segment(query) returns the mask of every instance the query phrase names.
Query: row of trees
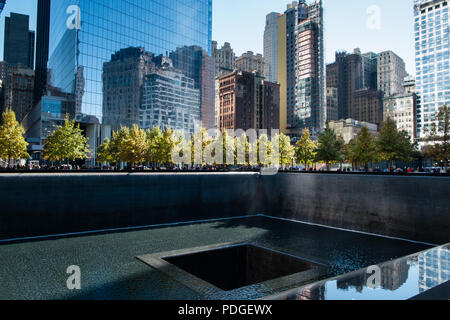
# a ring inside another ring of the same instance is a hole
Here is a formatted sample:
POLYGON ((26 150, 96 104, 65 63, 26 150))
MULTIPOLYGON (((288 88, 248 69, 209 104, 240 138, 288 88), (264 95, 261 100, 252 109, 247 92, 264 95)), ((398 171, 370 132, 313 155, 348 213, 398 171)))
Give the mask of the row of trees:
MULTIPOLYGON (((158 165, 165 165, 177 163, 194 164, 211 164, 212 157, 214 164, 241 165, 258 165, 265 166, 275 164, 289 166, 298 163, 308 167, 318 163, 326 163, 328 170, 332 164, 348 162, 356 166, 368 167, 370 163, 388 162, 391 169, 395 161, 405 162, 420 157, 420 153, 406 132, 397 130, 396 123, 390 118, 382 124, 379 136, 373 136, 365 126, 347 145, 329 126, 319 136, 318 141, 312 141, 309 130, 305 130, 295 146, 291 145, 289 137, 280 134, 270 139, 264 134, 251 140, 244 135, 233 137, 226 132, 221 133, 221 139, 215 140, 204 130, 186 139, 182 134, 168 129, 162 130, 157 127, 150 130, 144 130, 135 125, 131 128, 122 127, 119 131, 113 133, 111 140, 106 139, 97 151, 97 162, 115 164, 122 162, 130 164, 150 163, 158 165)), ((55 131, 48 136, 44 148, 43 157, 53 162, 65 162, 85 159, 89 152, 87 140, 79 126, 66 117, 65 124, 57 127, 55 131)), ((24 138, 24 128, 17 122, 14 112, 9 109, 3 113, 0 128, 0 159, 6 160, 8 164, 13 160, 28 158, 27 148, 28 144, 24 138)), ((443 106, 436 117, 436 123, 431 127, 427 140, 431 144, 423 150, 423 156, 436 160, 447 167, 450 156, 449 136, 450 116, 448 106, 443 106)))
POLYGON ((244 134, 239 137, 232 137, 226 132, 222 132, 215 138, 210 136, 205 129, 186 139, 182 134, 167 128, 162 131, 158 126, 152 129, 144 130, 135 125, 131 129, 124 127, 113 133, 111 140, 107 139, 98 149, 98 162, 114 164, 121 162, 132 164, 150 163, 160 166, 180 163, 198 165, 210 164, 241 165, 272 165, 275 160, 274 150, 278 150, 279 164, 286 166, 291 165, 294 155, 294 149, 291 145, 288 137, 282 134, 278 135, 271 141, 267 135, 262 135, 252 143, 244 134), (275 146, 272 141, 280 141, 275 146))
MULTIPOLYGON (((89 147, 87 143, 87 139, 78 125, 67 116, 63 126, 58 126, 48 137, 45 144, 43 154, 44 158, 53 162, 65 162, 85 159, 89 151, 89 147)), ((17 122, 15 112, 8 108, 2 115, 2 123, 0 126, 0 159, 5 160, 8 166, 20 159, 26 159, 31 156, 27 153, 28 144, 24 137, 25 131, 22 125, 17 122)))
POLYGON ((411 143, 411 139, 405 131, 398 131, 395 121, 388 119, 382 125, 378 137, 375 136, 364 126, 353 140, 346 144, 340 135, 339 138, 334 131, 328 127, 320 134, 317 142, 311 141, 309 130, 304 130, 302 136, 296 145, 296 160, 300 163, 307 167, 318 162, 324 162, 329 170, 331 164, 348 162, 355 166, 364 166, 367 170, 370 163, 378 163, 384 161, 389 162, 389 168, 392 168, 394 161, 411 161, 417 153, 417 146, 411 143))

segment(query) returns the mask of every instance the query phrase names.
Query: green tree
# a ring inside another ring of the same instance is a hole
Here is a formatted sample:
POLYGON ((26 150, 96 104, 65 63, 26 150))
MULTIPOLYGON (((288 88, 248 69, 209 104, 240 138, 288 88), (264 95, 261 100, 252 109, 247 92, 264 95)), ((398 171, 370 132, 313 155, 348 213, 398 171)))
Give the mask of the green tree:
POLYGON ((390 170, 392 169, 394 161, 409 161, 412 157, 412 155, 415 149, 414 145, 411 143, 411 139, 407 132, 403 131, 398 131, 397 126, 395 121, 389 118, 382 123, 379 136, 377 142, 380 159, 384 161, 388 161, 390 170))
POLYGON ((163 131, 159 127, 155 127, 151 130, 148 130, 146 133, 149 146, 146 158, 149 162, 155 163, 159 165, 169 164, 173 164, 172 157, 172 153, 175 147, 182 142, 182 136, 176 135, 174 131, 166 127, 163 131))
POLYGON ((122 126, 118 131, 113 132, 110 144, 110 149, 111 157, 116 161, 116 165, 118 165, 118 162, 127 162, 126 147, 126 146, 130 132, 129 128, 127 127, 122 126))
POLYGON ((430 158, 439 162, 445 167, 445 171, 447 172, 450 156, 450 111, 449 106, 445 105, 440 108, 436 115, 436 122, 432 124, 431 130, 427 131, 428 135, 424 141, 431 143, 424 150, 424 155, 430 158))
POLYGON ((295 154, 295 150, 291 143, 291 142, 290 138, 282 133, 280 134, 275 136, 273 140, 272 141, 273 146, 276 147, 275 143, 276 144, 278 144, 279 160, 279 164, 284 167, 288 167, 288 166, 292 165, 293 159, 295 154))
POLYGON ((116 160, 111 152, 111 141, 107 138, 106 138, 102 145, 99 146, 97 150, 97 161, 101 163, 107 163, 111 164, 112 163, 116 160))
POLYGON ((341 161, 343 159, 343 155, 342 144, 337 137, 335 132, 327 125, 326 129, 319 135, 318 146, 316 156, 316 160, 325 162, 328 170, 330 170, 330 164, 341 161))
POLYGON ((47 138, 44 147, 44 158, 53 162, 58 161, 81 160, 86 158, 89 151, 89 147, 87 143, 88 139, 84 137, 83 132, 78 125, 76 125, 74 119, 72 122, 67 114, 64 126, 58 126, 47 138))
POLYGON ((139 128, 137 124, 134 124, 130 130, 128 136, 127 136, 122 150, 123 154, 123 160, 130 164, 139 164, 145 161, 149 146, 147 141, 147 137, 145 131, 139 128))
POLYGON ((17 160, 23 158, 28 158, 27 148, 28 144, 24 138, 25 131, 23 127, 17 122, 15 113, 11 109, 7 109, 2 115, 2 123, 0 126, 0 158, 7 160, 8 166, 9 168, 11 160, 17 160))
POLYGON ((316 155, 317 146, 315 142, 311 140, 310 135, 310 129, 304 129, 301 138, 297 141, 295 149, 295 156, 297 163, 303 164, 306 169, 309 165, 313 165, 316 155))
POLYGON ((358 133, 356 138, 349 144, 351 155, 351 159, 352 163, 364 165, 365 169, 368 170, 368 164, 376 161, 378 154, 377 145, 375 137, 371 134, 368 128, 365 125, 358 133))

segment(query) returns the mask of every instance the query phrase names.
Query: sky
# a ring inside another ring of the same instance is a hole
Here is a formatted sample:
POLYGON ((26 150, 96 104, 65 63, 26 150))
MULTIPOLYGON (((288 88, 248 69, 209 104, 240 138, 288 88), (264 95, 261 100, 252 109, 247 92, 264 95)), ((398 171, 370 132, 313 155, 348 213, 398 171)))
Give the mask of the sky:
MULTIPOLYGON (((326 63, 334 62, 335 52, 340 51, 352 52, 354 48, 360 48, 363 53, 371 51, 376 53, 388 50, 392 50, 405 60, 407 70, 411 75, 415 75, 414 51, 413 0, 324 0, 326 63)), ((217 40, 219 47, 225 42, 229 42, 238 56, 249 50, 258 53, 263 53, 263 39, 265 24, 265 15, 271 12, 284 12, 287 4, 292 2, 285 0, 213 0, 213 40, 217 40)), ((36 0, 8 0, 0 20, 0 62, 3 58, 4 16, 9 16, 10 11, 30 15, 30 30, 36 30, 36 0)))

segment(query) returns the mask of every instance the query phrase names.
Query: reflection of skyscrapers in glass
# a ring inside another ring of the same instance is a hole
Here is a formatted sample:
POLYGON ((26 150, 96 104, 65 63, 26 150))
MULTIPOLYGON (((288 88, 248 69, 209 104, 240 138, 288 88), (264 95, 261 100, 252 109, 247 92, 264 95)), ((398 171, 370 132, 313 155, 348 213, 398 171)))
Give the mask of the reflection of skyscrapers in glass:
MULTIPOLYGON (((125 48, 143 48, 156 56, 160 55, 167 56, 178 48, 195 47, 202 50, 191 50, 186 55, 193 54, 184 60, 185 65, 180 70, 188 73, 188 77, 194 79, 197 87, 201 89, 201 63, 202 55, 199 51, 211 54, 212 0, 183 0, 169 1, 151 0, 147 1, 133 0, 126 1, 110 0, 95 2, 88 0, 60 0, 51 2, 50 17, 49 62, 51 85, 66 93, 74 93, 81 102, 81 113, 102 117, 103 106, 107 105, 103 96, 103 65, 111 60, 111 56, 125 48), (84 92, 79 91, 82 82, 76 77, 81 75, 80 70, 83 70, 84 84, 84 92), (81 26, 71 23, 78 18, 79 13, 81 21, 81 26), (72 9, 71 14, 67 14, 68 9, 72 9)), ((125 118, 131 122, 138 120, 139 107, 138 88, 130 89, 130 104, 124 92, 122 98, 126 99, 125 118)), ((210 85, 213 91, 214 84, 212 81, 210 85)), ((124 69, 123 76, 127 73, 124 69)))
POLYGON ((112 130, 117 130, 122 126, 130 127, 134 124, 139 124, 139 111, 142 101, 142 97, 143 83, 145 75, 154 72, 156 68, 155 58, 153 54, 145 51, 144 48, 132 48, 123 49, 112 55, 111 60, 103 64, 103 124, 111 126, 112 130))
POLYGON ((424 292, 432 288, 448 281, 450 281, 450 252, 448 247, 440 247, 435 249, 431 250, 419 255, 418 259, 419 263, 419 287, 420 293, 424 292))
POLYGON ((181 72, 172 68, 167 68, 167 70, 162 70, 145 76, 142 107, 140 113, 140 127, 147 128, 159 127, 163 129, 167 127, 171 129, 187 133, 194 134, 200 124, 200 118, 201 116, 199 104, 200 100, 200 90, 195 88, 193 79, 187 77, 181 72))

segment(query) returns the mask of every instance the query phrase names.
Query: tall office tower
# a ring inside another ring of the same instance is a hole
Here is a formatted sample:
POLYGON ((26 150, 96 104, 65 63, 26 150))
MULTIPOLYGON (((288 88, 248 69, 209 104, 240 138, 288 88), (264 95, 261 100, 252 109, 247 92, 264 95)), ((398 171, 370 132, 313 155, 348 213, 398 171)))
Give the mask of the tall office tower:
POLYGON ((0 16, 2 12, 6 2, 6 0, 0 0, 0 16))
POLYGON ((248 51, 236 59, 236 69, 239 71, 248 72, 253 73, 251 72, 255 72, 262 76, 264 76, 265 72, 265 64, 263 56, 260 54, 254 54, 253 52, 249 51, 248 51))
MULTIPOLYGON (((146 1, 134 0, 123 1, 115 0, 96 2, 89 0, 79 0, 75 2, 71 0, 51 1, 50 12, 50 30, 48 67, 50 75, 50 85, 64 93, 72 94, 79 103, 77 107, 82 114, 94 116, 101 119, 104 106, 108 108, 108 101, 104 101, 103 90, 107 90, 103 76, 105 63, 110 62, 111 56, 123 49, 132 48, 143 48, 152 55, 168 57, 182 48, 198 47, 211 56, 212 14, 212 0, 176 0, 168 1, 150 0, 146 1)), ((201 57, 196 50, 185 50, 195 55, 183 60, 184 66, 179 70, 201 76, 201 57)), ((125 117, 133 118, 141 108, 136 98, 138 88, 130 89, 129 97, 123 90, 122 97, 126 100, 123 104, 127 106, 125 117)), ((129 79, 126 70, 118 71, 123 73, 117 80, 119 85, 124 86, 129 79)), ((131 79, 134 85, 139 86, 141 82, 137 79, 131 79)), ((196 106, 191 107, 199 110, 201 102, 196 106)), ((215 86, 213 82, 204 85, 215 86)))
POLYGON ((344 119, 351 118, 355 120, 371 122, 366 117, 360 118, 361 113, 357 110, 365 109, 368 105, 379 105, 381 109, 373 112, 377 114, 376 119, 380 119, 379 115, 382 116, 381 101, 377 104, 375 102, 367 104, 366 102, 379 96, 377 92, 376 69, 377 71, 377 54, 371 53, 361 54, 360 49, 355 49, 353 53, 349 54, 345 52, 336 52, 336 60, 334 63, 327 65, 327 88, 337 88, 338 102, 338 119, 344 119), (355 102, 363 104, 358 107, 355 102), (358 99, 355 98, 358 90, 358 99))
POLYGON ((34 61, 35 39, 35 32, 29 30, 29 16, 15 13, 11 13, 10 16, 5 18, 4 43, 4 60, 10 64, 15 65, 21 64, 31 69, 34 69, 34 61))
POLYGON ((47 64, 49 56, 49 38, 50 16, 50 0, 38 0, 37 15, 36 45, 36 60, 35 67, 34 104, 36 105, 47 92, 47 81, 48 77, 47 72, 47 64))
POLYGON ((265 65, 265 76, 268 81, 273 82, 278 82, 278 19, 279 13, 273 12, 266 16, 266 24, 264 34, 264 51, 263 53, 265 65))
POLYGON ((403 60, 397 55, 391 51, 386 51, 378 54, 378 90, 382 91, 385 96, 392 96, 404 93, 403 82, 404 84, 404 79, 407 75, 405 64, 403 60))
POLYGON ((274 129, 279 129, 279 84, 264 81, 264 78, 256 73, 240 72, 236 72, 238 71, 219 77, 219 90, 217 99, 219 102, 218 129, 223 130, 232 130, 265 129, 269 130, 274 129))
POLYGON ((318 0, 309 5, 304 0, 299 2, 295 1, 288 5, 286 11, 278 19, 278 81, 281 86, 281 93, 280 102, 281 106, 280 119, 281 130, 292 136, 299 136, 303 128, 310 128, 315 134, 325 127, 326 113, 325 70, 324 58, 323 13, 322 1, 318 0))
POLYGON ((212 46, 213 56, 216 62, 216 78, 229 73, 233 72, 236 66, 236 56, 229 42, 225 42, 223 46, 219 49, 216 41, 213 41, 212 46))
POLYGON ((426 130, 430 129, 435 120, 435 115, 439 108, 445 104, 450 105, 450 47, 449 49, 450 28, 448 19, 449 7, 447 0, 415 0, 414 5, 415 27, 416 75, 417 93, 420 99, 417 109, 417 138, 423 138, 427 136, 426 130))
POLYGON ((201 115, 202 127, 206 129, 211 129, 216 128, 215 113, 215 79, 216 75, 215 70, 215 58, 204 53, 202 58, 201 67, 201 96, 201 115), (212 82, 214 85, 210 86, 212 82))

